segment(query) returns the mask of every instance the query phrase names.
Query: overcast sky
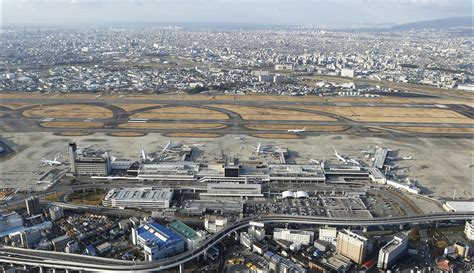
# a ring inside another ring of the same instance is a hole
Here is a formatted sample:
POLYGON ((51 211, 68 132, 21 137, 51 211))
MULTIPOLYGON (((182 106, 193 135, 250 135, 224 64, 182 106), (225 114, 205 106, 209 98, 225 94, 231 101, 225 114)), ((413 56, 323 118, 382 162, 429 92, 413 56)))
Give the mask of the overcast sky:
POLYGON ((473 0, 0 0, 2 11, 2 25, 41 25, 58 26, 85 25, 121 23, 142 23, 146 22, 169 23, 237 23, 291 25, 339 26, 357 26, 371 24, 397 24, 432 19, 460 16, 471 16, 473 0))

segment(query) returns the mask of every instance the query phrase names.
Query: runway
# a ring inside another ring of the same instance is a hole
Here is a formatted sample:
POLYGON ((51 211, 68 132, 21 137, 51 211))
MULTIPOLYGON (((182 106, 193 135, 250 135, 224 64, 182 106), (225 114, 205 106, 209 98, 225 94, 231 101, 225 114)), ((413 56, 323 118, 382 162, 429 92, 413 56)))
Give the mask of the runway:
MULTIPOLYGON (((302 106, 367 107, 384 107, 388 108, 393 107, 410 109, 414 108, 429 109, 445 109, 450 110, 470 118, 474 117, 474 109, 466 105, 457 104, 439 105, 425 103, 401 104, 359 102, 326 102, 281 100, 277 101, 239 100, 190 100, 169 100, 132 98, 128 99, 107 98, 98 100, 92 99, 20 98, 6 98, 1 100, 3 105, 19 103, 27 105, 13 110, 0 105, 0 110, 3 115, 0 124, 2 131, 11 132, 30 132, 34 131, 60 133, 64 131, 82 131, 90 133, 104 132, 109 133, 120 131, 129 131, 161 133, 165 134, 182 132, 197 133, 216 133, 220 135, 235 134, 245 135, 266 134, 287 134, 286 130, 266 129, 257 130, 248 128, 249 125, 289 125, 301 128, 308 126, 339 126, 344 129, 334 131, 334 132, 364 136, 399 136, 450 137, 470 138, 474 135, 470 133, 457 134, 447 133, 406 132, 389 128, 395 126, 417 128, 431 128, 464 129, 471 130, 474 126, 470 119, 463 123, 379 122, 362 122, 330 112, 297 108, 302 106), (22 113, 27 110, 46 105, 82 105, 80 104, 93 105, 110 110, 113 116, 109 118, 68 118, 26 117, 22 113), (302 113, 323 116, 334 121, 286 120, 271 120, 267 119, 257 120, 244 119, 240 114, 220 107, 225 104, 247 106, 282 111, 298 111, 302 113), (191 120, 176 118, 135 120, 132 116, 142 112, 169 107, 179 107, 184 106, 217 111, 227 115, 228 119, 208 119, 204 116, 198 116, 191 120), (222 125, 217 129, 205 129, 185 128, 181 129, 148 127, 144 125, 139 128, 122 128, 133 122, 152 124, 176 124, 185 123, 222 125), (49 122, 104 123, 100 128, 53 128, 42 125, 45 121, 49 122), (156 106, 148 106, 126 112, 116 104, 156 104, 156 106)), ((312 129, 305 132, 298 137, 332 133, 331 130, 324 130, 312 129)))

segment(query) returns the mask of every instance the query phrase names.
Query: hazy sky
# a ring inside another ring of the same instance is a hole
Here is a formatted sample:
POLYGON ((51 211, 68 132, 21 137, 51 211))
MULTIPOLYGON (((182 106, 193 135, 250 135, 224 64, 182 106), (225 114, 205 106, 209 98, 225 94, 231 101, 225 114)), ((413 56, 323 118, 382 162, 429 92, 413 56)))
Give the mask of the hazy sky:
POLYGON ((422 20, 459 16, 471 16, 473 0, 0 0, 2 11, 1 24, 54 25, 85 25, 119 23, 163 22, 168 23, 232 23, 310 25, 325 26, 349 26, 367 24, 382 24, 393 23, 397 24, 422 20))

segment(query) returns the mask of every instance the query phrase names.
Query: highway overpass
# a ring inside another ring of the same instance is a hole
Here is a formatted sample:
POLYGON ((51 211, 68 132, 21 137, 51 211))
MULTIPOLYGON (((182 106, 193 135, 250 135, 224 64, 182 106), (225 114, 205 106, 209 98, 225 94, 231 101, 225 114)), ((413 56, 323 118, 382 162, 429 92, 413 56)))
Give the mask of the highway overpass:
POLYGON ((213 246, 234 232, 249 226, 249 221, 257 221, 269 224, 287 223, 296 224, 340 226, 356 226, 363 227, 376 226, 399 225, 414 223, 432 223, 442 221, 446 221, 467 220, 474 219, 474 212, 468 212, 466 213, 438 213, 399 217, 389 217, 370 219, 345 219, 305 216, 279 215, 271 215, 250 217, 237 221, 224 229, 212 235, 205 240, 199 248, 179 254, 175 256, 150 262, 140 261, 126 261, 81 255, 47 251, 43 251, 9 247, 0 247, 0 262, 49 268, 102 272, 106 271, 111 272, 122 272, 126 271, 143 272, 147 272, 158 271, 177 267, 204 254, 213 246))

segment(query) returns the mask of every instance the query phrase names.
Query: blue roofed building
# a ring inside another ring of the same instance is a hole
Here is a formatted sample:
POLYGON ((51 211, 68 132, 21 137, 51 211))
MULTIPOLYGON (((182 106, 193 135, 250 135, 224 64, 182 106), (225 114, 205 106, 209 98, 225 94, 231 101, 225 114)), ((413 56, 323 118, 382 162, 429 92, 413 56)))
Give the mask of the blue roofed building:
POLYGON ((185 247, 185 242, 180 236, 171 230, 157 223, 148 223, 137 228, 132 228, 132 241, 134 244, 142 247, 144 251, 145 260, 151 261, 162 258, 173 256, 184 251, 185 247))

